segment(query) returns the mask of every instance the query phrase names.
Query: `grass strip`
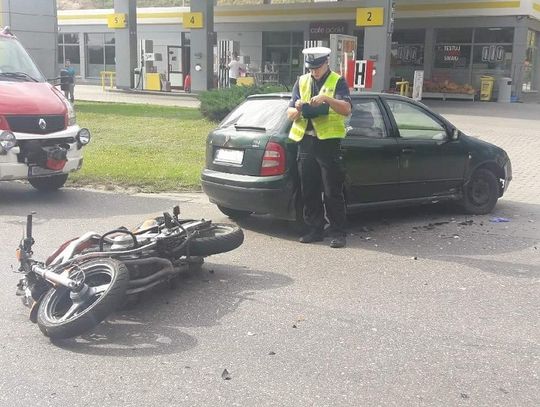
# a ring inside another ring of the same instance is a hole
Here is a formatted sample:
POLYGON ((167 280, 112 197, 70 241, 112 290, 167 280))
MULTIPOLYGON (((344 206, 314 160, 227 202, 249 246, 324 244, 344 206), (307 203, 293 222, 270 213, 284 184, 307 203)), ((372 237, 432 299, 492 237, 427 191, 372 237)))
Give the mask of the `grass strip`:
POLYGON ((86 102, 76 102, 77 119, 80 126, 89 128, 92 133, 91 143, 84 148, 84 164, 81 170, 69 176, 71 184, 81 186, 101 186, 107 189, 120 188, 133 189, 143 192, 154 192, 200 190, 200 174, 204 164, 206 136, 216 124, 204 118, 197 109, 137 104, 86 102))

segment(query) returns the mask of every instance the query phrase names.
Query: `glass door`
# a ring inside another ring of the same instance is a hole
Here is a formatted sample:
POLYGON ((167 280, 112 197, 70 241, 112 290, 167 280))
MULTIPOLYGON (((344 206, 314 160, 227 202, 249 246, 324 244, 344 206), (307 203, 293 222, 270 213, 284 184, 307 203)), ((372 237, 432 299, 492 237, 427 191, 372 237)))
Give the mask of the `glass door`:
POLYGON ((167 46, 168 64, 168 79, 171 85, 171 89, 182 89, 183 87, 184 77, 182 67, 182 46, 167 46))

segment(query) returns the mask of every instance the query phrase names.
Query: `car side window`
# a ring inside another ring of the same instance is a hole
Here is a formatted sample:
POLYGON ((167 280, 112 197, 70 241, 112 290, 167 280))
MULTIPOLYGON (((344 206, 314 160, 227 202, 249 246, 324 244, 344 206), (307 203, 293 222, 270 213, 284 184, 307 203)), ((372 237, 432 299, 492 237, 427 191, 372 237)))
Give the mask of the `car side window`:
POLYGON ((346 122, 347 137, 381 138, 387 137, 386 129, 379 105, 377 103, 375 99, 363 99, 359 100, 353 100, 351 114, 346 122))
POLYGON ((397 100, 386 100, 387 103, 393 115, 399 131, 401 138, 408 139, 433 140, 444 140, 447 135, 446 130, 442 124, 430 116, 420 108, 408 102, 397 100))

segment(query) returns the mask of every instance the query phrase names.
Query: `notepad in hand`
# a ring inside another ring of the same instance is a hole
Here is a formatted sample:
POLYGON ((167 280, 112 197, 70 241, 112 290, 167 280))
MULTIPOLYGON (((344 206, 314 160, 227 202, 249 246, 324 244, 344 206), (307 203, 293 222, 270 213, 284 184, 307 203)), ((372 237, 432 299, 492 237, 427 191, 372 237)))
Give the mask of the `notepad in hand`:
POLYGON ((305 103, 303 104, 302 105, 302 113, 303 117, 308 119, 313 118, 324 115, 328 115, 329 111, 329 105, 325 103, 322 104, 318 106, 315 106, 305 103))

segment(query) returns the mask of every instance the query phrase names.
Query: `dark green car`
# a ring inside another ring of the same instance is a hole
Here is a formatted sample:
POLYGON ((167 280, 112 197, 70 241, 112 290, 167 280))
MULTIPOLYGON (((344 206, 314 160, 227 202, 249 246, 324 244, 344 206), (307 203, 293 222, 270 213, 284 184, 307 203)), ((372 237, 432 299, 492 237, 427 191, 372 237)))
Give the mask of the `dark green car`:
MULTIPOLYGON (((488 214, 507 189, 512 176, 510 159, 504 150, 494 145, 465 135, 445 119, 422 104, 396 95, 363 93, 358 95, 352 95, 353 107, 351 116, 347 120, 347 136, 342 140, 347 175, 345 185, 345 195, 348 214, 370 207, 377 208, 431 203, 451 200, 459 203, 468 214, 488 214)), ((302 206, 296 162, 296 144, 287 138, 291 124, 286 115, 290 94, 272 94, 251 96, 226 117, 215 130, 208 135, 206 146, 206 164, 202 174, 202 188, 209 198, 225 214, 233 218, 239 218, 253 213, 269 214, 282 219, 295 220, 302 206)))

